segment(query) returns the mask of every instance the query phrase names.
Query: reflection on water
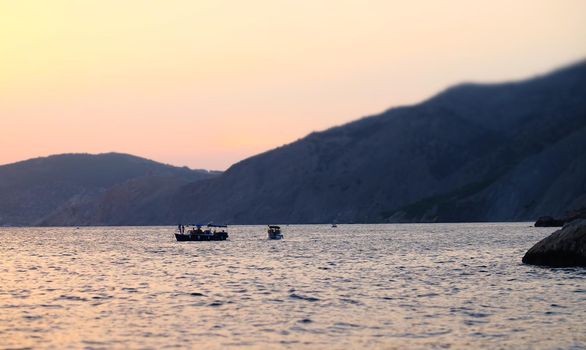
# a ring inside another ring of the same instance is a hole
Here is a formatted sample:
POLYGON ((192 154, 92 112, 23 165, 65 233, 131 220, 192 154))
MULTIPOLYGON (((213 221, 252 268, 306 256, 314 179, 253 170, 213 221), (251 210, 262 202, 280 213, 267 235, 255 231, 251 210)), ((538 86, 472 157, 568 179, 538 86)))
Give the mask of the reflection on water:
POLYGON ((519 259, 532 244, 550 233, 552 229, 535 229, 524 223, 512 224, 369 225, 311 226, 284 226, 285 241, 269 241, 262 226, 231 226, 230 240, 222 242, 174 242, 173 228, 32 228, 0 228, 0 348, 212 348, 413 348, 529 348, 540 349, 586 347, 586 269, 547 269, 522 265, 519 259))

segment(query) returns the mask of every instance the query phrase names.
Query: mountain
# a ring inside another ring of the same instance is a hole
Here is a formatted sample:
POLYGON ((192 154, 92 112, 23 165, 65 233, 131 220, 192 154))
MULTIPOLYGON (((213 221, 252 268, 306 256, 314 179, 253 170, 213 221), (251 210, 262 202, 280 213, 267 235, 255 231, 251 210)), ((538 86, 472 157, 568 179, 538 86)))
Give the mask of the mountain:
POLYGON ((218 177, 185 186, 171 202, 177 219, 184 222, 192 220, 234 223, 305 223, 344 222, 436 222, 532 220, 541 215, 562 215, 564 211, 586 204, 586 61, 549 74, 524 81, 499 84, 463 84, 449 89, 418 105, 391 109, 379 115, 366 118, 321 132, 313 133, 298 141, 239 162, 218 177))
POLYGON ((176 167, 125 154, 108 153, 95 155, 85 154, 66 154, 34 159, 6 165, 0 166, 0 225, 21 225, 42 224, 61 225, 142 223, 148 210, 166 210, 164 199, 186 184, 216 176, 218 173, 176 167), (131 216, 116 220, 114 219, 131 212, 131 216), (103 216, 104 220, 95 221, 103 216), (84 220, 90 216, 92 220, 84 220))
POLYGON ((533 220, 542 215, 563 216, 566 211, 586 206, 586 61, 546 75, 523 81, 498 84, 464 84, 453 87, 420 104, 391 109, 381 114, 312 134, 295 142, 241 161, 221 174, 174 167, 123 154, 84 155, 74 154, 35 159, 0 167, 0 224, 85 225, 149 225, 215 221, 232 224, 360 222, 436 222, 533 220))

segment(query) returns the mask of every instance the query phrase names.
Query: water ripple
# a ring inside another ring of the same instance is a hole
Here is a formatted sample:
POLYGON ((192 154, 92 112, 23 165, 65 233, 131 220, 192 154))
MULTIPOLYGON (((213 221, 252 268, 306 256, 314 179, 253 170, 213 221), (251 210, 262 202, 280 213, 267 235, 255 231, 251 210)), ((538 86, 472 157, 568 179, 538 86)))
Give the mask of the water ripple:
POLYGON ((284 227, 286 238, 279 242, 267 241, 262 226, 238 226, 231 228, 230 241, 175 243, 171 228, 152 227, 148 228, 4 228, 0 229, 0 349, 84 348, 89 349, 166 348, 332 349, 365 348, 411 349, 518 348, 529 349, 586 348, 586 273, 584 269, 549 269, 522 265, 519 258, 534 243, 552 231, 514 224, 376 225, 340 225, 336 230, 324 225, 293 225, 284 227))

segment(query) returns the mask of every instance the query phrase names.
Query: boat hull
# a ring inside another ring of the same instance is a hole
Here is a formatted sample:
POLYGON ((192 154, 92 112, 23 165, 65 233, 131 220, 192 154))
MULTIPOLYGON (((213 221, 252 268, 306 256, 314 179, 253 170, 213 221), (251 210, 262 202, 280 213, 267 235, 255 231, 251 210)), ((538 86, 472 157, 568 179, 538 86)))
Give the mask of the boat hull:
POLYGON ((283 238, 283 235, 280 233, 273 234, 269 233, 268 236, 269 239, 274 240, 279 240, 283 238))
POLYGON ((175 233, 176 240, 181 242, 186 241, 222 241, 227 239, 228 237, 228 233, 224 232, 217 232, 219 233, 207 234, 181 234, 175 233))

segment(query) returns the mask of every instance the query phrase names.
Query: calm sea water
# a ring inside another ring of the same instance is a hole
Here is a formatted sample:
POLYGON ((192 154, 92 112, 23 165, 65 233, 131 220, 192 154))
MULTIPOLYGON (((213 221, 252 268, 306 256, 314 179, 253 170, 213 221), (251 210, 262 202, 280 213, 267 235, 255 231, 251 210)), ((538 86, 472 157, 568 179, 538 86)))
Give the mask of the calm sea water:
POLYGON ((173 227, 93 228, 0 228, 0 348, 76 348, 99 349, 134 348, 261 348, 280 349, 315 348, 339 349, 358 348, 402 349, 406 348, 437 349, 481 348, 490 349, 586 349, 586 269, 550 269, 522 265, 521 258, 527 249, 554 230, 533 228, 527 223, 500 224, 354 225, 341 225, 335 229, 328 226, 285 226, 283 241, 268 241, 263 226, 235 226, 230 228, 230 240, 223 242, 174 242, 173 227))

